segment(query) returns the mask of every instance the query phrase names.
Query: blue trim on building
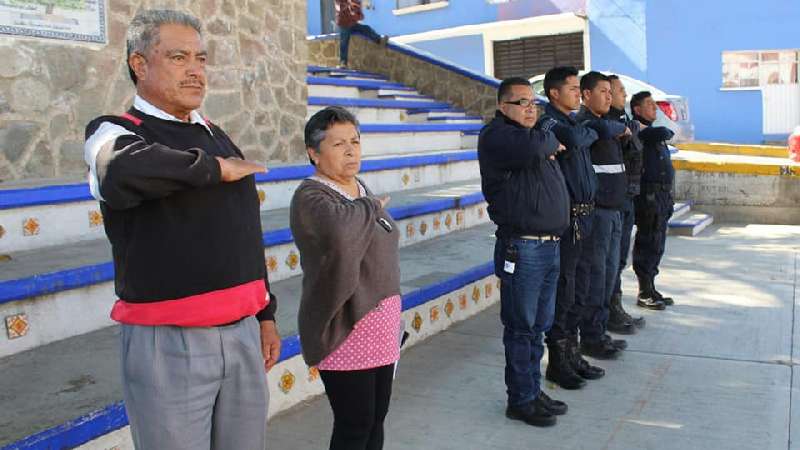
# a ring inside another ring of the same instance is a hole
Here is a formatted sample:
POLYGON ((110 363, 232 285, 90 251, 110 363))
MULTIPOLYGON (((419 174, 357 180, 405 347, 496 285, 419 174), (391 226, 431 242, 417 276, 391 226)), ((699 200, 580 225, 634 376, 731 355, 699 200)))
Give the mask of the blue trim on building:
MULTIPOLYGON (((390 40, 387 45, 387 48, 406 55, 429 63, 482 83, 493 88, 498 88, 500 84, 500 80, 465 68, 439 59, 435 55, 408 45, 397 43, 390 40)), ((330 40, 338 38, 338 34, 323 35, 310 37, 313 40, 330 40)), ((353 35, 358 35, 366 39, 366 36, 360 33, 353 33, 353 35)))
MULTIPOLYGON (((129 425, 123 402, 116 402, 101 410, 83 416, 16 442, 4 447, 0 450, 47 450, 73 448, 129 425)), ((403 311, 407 310, 426 303, 469 284, 494 274, 493 262, 489 262, 472 268, 445 280, 411 292, 403 296, 403 311)), ((282 349, 279 362, 287 360, 302 353, 298 335, 292 335, 282 339, 282 349)))

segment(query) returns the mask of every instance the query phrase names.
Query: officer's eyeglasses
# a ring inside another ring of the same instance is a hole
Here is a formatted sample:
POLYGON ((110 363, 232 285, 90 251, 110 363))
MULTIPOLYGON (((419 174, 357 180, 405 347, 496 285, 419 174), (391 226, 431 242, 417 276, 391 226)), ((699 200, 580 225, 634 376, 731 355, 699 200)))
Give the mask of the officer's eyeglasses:
POLYGON ((506 101, 503 103, 515 105, 519 106, 523 108, 528 108, 535 105, 535 104, 534 100, 533 100, 525 98, 514 101, 506 101))

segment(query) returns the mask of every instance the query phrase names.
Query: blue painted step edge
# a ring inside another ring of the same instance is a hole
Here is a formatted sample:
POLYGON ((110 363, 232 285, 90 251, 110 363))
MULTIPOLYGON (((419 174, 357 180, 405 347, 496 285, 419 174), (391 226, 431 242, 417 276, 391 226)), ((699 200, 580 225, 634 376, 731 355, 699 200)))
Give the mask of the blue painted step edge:
MULTIPOLYGON (((0 450, 49 450, 73 448, 129 425, 123 402, 116 402, 103 409, 88 414, 71 421, 36 434, 6 446, 0 450)), ((422 288, 402 296, 403 307, 404 311, 426 303, 469 284, 494 274, 494 264, 490 262, 472 268, 445 280, 422 288)), ((298 335, 282 338, 282 350, 279 362, 295 357, 301 353, 301 349, 298 335)))
POLYGON ((426 109, 433 110, 451 108, 450 103, 401 100, 370 99, 356 98, 324 97, 313 96, 308 98, 307 104, 310 106, 329 106, 333 105, 345 107, 377 108, 390 109, 404 109, 408 110, 415 109, 426 109))
POLYGON ((483 120, 482 116, 441 116, 437 117, 431 117, 427 119, 430 121, 443 121, 452 120, 459 121, 463 120, 464 121, 468 121, 483 120))
MULTIPOLYGON (((114 280, 114 270, 112 262, 104 262, 96 264, 84 266, 12 280, 0 281, 0 304, 16 301, 97 284, 114 280)), ((409 205, 388 208, 388 212, 395 220, 399 220, 445 210, 469 206, 483 201, 483 194, 478 192, 454 198, 428 201, 409 205)), ((271 230, 262 234, 262 242, 265 248, 293 242, 293 236, 289 228, 271 230)))
MULTIPOLYGON (((24 189, 0 190, 0 210, 50 204, 58 204, 93 200, 87 183, 53 186, 24 189)), ((439 154, 362 160, 361 172, 368 172, 447 163, 460 161, 477 160, 477 154, 474 150, 439 154)), ((313 165, 295 165, 272 168, 265 174, 256 175, 256 182, 260 183, 303 179, 314 173, 313 165)))
POLYGON ((478 131, 484 126, 481 124, 433 124, 421 123, 419 124, 365 124, 360 126, 362 133, 389 133, 412 132, 436 132, 459 131, 463 132, 478 131))
POLYGON ((338 86, 353 87, 376 90, 377 89, 393 89, 398 90, 413 91, 413 88, 397 83, 368 80, 354 80, 319 77, 308 76, 306 79, 307 83, 311 85, 325 85, 338 86))
POLYGON ((308 65, 307 68, 307 72, 312 73, 345 73, 350 75, 357 76, 375 78, 385 78, 383 75, 375 73, 344 68, 326 67, 327 66, 308 65))

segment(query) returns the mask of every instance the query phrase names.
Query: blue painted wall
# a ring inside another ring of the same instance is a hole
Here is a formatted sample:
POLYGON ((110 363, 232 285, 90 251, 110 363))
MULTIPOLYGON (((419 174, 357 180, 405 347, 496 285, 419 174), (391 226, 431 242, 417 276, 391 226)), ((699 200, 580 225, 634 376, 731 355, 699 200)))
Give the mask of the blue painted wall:
POLYGON ((648 59, 647 54, 647 26, 645 0, 592 0, 588 6, 590 49, 590 53, 592 68, 598 70, 607 70, 611 72, 625 74, 638 79, 646 79, 648 59))
POLYGON ((755 2, 672 0, 648 2, 647 8, 648 28, 647 50, 648 56, 648 78, 651 83, 668 92, 679 93, 689 97, 691 115, 696 127, 696 138, 702 140, 720 140, 745 143, 758 143, 762 141, 762 108, 760 91, 720 91, 722 79, 721 54, 723 50, 760 50, 800 48, 800 33, 796 30, 800 19, 800 2, 781 0, 762 0, 755 2))
POLYGON ((307 0, 307 30, 308 35, 313 36, 322 34, 321 27, 321 9, 320 0, 307 0))
POLYGON ((450 62, 480 73, 485 73, 485 67, 483 37, 480 35, 463 36, 436 40, 415 42, 411 45, 422 50, 429 52, 450 62))

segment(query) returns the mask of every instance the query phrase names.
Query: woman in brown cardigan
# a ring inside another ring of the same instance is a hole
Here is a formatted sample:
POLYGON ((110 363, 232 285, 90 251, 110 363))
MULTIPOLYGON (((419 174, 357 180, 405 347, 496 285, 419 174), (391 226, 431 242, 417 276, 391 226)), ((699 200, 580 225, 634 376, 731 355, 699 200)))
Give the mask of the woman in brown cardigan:
POLYGON ((291 228, 299 252, 303 275, 303 287, 298 319, 300 341, 305 362, 319 369, 334 416, 330 450, 378 450, 383 448, 383 422, 388 410, 395 362, 399 359, 401 316, 398 253, 398 230, 385 209, 389 197, 376 198, 356 176, 360 168, 361 153, 358 123, 354 116, 343 108, 329 107, 313 115, 305 126, 305 141, 309 157, 316 170, 315 174, 301 183, 292 199, 290 216, 291 228))

